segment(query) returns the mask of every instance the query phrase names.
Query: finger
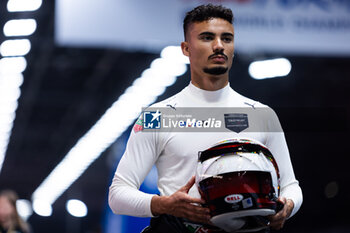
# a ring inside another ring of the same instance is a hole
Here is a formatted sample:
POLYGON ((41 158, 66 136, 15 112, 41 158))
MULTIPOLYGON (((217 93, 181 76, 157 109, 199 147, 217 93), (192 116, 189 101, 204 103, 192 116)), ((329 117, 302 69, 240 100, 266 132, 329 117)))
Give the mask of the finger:
POLYGON ((199 204, 203 204, 206 202, 203 199, 199 198, 192 197, 187 194, 186 194, 181 197, 181 201, 184 201, 186 203, 194 203, 199 204))
POLYGON ((280 229, 284 226, 285 220, 285 218, 281 218, 270 222, 270 226, 271 228, 279 230, 280 229))
POLYGON ((285 221, 285 217, 284 219, 281 215, 277 216, 273 216, 270 220, 269 218, 270 222, 270 227, 274 229, 278 229, 282 228, 285 221))
POLYGON ((269 220, 271 225, 278 224, 282 221, 283 221, 283 218, 278 217, 274 216, 273 218, 268 218, 268 220, 269 220))
POLYGON ((283 208, 276 213, 276 214, 268 216, 268 219, 271 221, 278 221, 280 219, 284 219, 287 212, 287 208, 286 203, 287 201, 285 197, 280 197, 278 198, 278 202, 279 202, 283 204, 283 208))
POLYGON ((280 197, 279 196, 278 201, 285 205, 287 201, 288 200, 284 197, 280 197))
POLYGON ((284 224, 284 221, 282 221, 280 222, 271 223, 270 226, 270 227, 275 230, 279 230, 283 228, 284 224))
POLYGON ((204 214, 202 215, 210 214, 210 212, 209 208, 205 207, 204 207, 190 203, 181 203, 183 204, 179 204, 179 207, 186 212, 193 214, 204 214))
MULTIPOLYGON (((273 229, 279 230, 279 229, 283 228, 286 218, 287 211, 286 208, 288 207, 284 206, 284 208, 274 215, 267 216, 270 221, 270 227, 273 229)), ((281 202, 283 201, 285 200, 281 200, 281 202)))
POLYGON ((204 207, 192 204, 187 204, 185 208, 190 212, 195 213, 206 215, 209 215, 210 213, 210 212, 209 208, 204 207))
POLYGON ((194 185, 195 181, 195 176, 192 176, 190 180, 188 181, 186 185, 181 188, 180 190, 185 192, 188 193, 188 192, 193 185, 194 185))
POLYGON ((205 224, 210 224, 210 216, 204 215, 193 215, 193 214, 189 216, 186 218, 193 222, 205 224))
POLYGON ((209 221, 211 217, 209 213, 210 212, 209 209, 201 207, 188 205, 185 210, 185 216, 192 221, 204 223, 209 223, 209 221))
POLYGON ((271 223, 279 221, 284 219, 284 215, 283 208, 282 210, 274 215, 272 215, 268 216, 268 220, 269 219, 271 223))

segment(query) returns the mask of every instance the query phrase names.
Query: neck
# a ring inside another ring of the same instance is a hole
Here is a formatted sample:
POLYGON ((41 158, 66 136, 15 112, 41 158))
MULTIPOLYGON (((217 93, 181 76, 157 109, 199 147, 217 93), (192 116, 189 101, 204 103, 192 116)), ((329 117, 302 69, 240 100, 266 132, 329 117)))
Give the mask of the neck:
POLYGON ((191 75, 191 81, 193 85, 201 89, 209 91, 215 91, 224 88, 228 83, 228 74, 226 73, 227 74, 211 76, 207 75, 200 77, 199 77, 195 75, 191 75))

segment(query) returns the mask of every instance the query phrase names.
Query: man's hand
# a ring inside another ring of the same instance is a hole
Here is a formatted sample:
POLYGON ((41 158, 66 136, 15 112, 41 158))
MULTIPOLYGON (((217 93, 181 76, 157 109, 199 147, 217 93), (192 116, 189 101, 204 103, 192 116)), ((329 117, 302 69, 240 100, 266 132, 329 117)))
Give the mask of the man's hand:
POLYGON ((209 209, 201 206, 200 204, 204 204, 204 200, 198 198, 194 198, 188 195, 190 188, 194 185, 195 181, 195 177, 193 176, 186 185, 181 188, 176 192, 170 196, 153 196, 151 203, 151 210, 153 215, 167 214, 188 219, 195 222, 208 223, 210 218, 209 209))
POLYGON ((274 215, 268 216, 268 218, 270 221, 270 227, 276 230, 278 230, 282 228, 283 227, 286 220, 290 215, 294 207, 294 203, 292 200, 288 199, 288 201, 285 197, 281 197, 277 200, 280 202, 284 204, 284 208, 274 215))

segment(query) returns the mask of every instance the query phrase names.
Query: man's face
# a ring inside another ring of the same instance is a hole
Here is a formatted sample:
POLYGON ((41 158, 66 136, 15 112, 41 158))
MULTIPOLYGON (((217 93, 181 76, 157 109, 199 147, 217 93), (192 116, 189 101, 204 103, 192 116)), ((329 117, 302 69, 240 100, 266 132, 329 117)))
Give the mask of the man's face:
POLYGON ((2 224, 8 221, 12 218, 14 212, 14 208, 13 207, 10 203, 7 198, 2 196, 1 198, 0 196, 0 224, 2 224))
POLYGON ((225 20, 218 18, 214 18, 207 21, 197 23, 193 23, 189 26, 186 37, 186 41, 182 45, 183 53, 190 58, 191 70, 196 74, 201 76, 205 74, 218 75, 226 74, 231 67, 234 51, 234 29, 232 24, 225 20))

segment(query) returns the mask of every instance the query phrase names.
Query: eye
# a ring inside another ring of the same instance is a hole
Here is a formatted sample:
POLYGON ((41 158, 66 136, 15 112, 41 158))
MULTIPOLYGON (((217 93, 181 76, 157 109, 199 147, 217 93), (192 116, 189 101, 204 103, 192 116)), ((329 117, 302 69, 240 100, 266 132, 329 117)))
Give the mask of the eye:
POLYGON ((224 42, 229 43, 233 41, 233 38, 231 37, 223 37, 222 39, 224 42))
POLYGON ((204 38, 202 39, 207 41, 212 40, 212 37, 210 36, 209 36, 202 37, 204 38))
POLYGON ((203 35, 199 38, 204 41, 209 41, 213 40, 213 36, 211 35, 203 35))

